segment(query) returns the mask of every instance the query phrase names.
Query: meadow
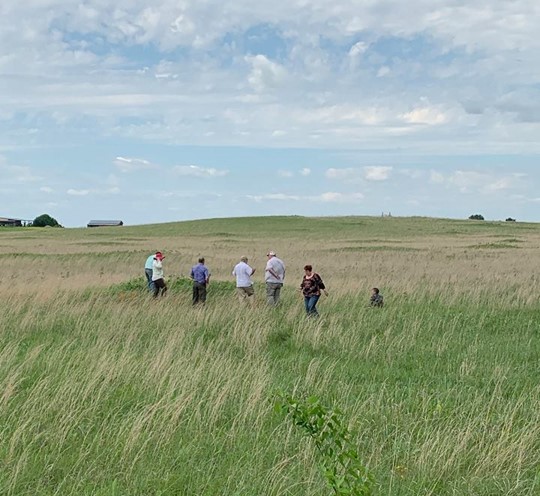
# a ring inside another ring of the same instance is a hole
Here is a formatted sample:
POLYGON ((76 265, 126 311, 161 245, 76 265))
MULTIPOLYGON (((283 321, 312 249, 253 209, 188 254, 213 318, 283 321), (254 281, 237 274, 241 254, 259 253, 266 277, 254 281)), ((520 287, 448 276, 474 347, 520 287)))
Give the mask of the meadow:
POLYGON ((319 496, 332 494, 320 470, 320 455, 300 429, 273 409, 278 392, 301 398, 316 396, 323 404, 342 410, 358 453, 374 479, 374 495, 540 495, 540 303, 540 224, 449 220, 445 219, 344 217, 334 218, 270 217, 208 220, 132 227, 84 229, 0 228, 0 495, 57 495, 136 495, 319 496), (265 307, 263 277, 267 250, 274 249, 287 265, 287 277, 279 308, 265 307), (298 288, 306 262, 322 275, 330 295, 320 300, 318 320, 306 319, 298 288), (153 300, 145 289, 143 265, 147 255, 159 249, 165 254, 164 269, 171 289, 165 298, 153 300), (236 301, 231 270, 243 254, 256 269, 256 305, 251 309, 236 301), (206 307, 192 308, 188 273, 201 254, 213 273, 206 307), (385 298, 385 308, 369 308, 369 289, 378 285, 385 298))

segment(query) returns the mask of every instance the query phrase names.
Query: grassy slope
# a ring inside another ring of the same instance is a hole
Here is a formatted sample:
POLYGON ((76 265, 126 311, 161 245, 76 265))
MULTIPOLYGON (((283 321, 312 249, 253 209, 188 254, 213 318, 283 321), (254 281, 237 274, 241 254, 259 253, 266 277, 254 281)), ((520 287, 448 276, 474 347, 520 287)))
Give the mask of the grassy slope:
MULTIPOLYGON (((23 295, 4 292, 0 305, 3 327, 0 340, 0 488, 1 494, 96 494, 321 495, 329 493, 317 469, 317 455, 297 431, 272 412, 272 400, 275 390, 320 396, 327 404, 339 406, 350 420, 360 452, 376 478, 378 494, 409 495, 423 494, 536 495, 540 490, 540 390, 537 379, 540 354, 536 298, 510 298, 509 283, 530 285, 530 274, 519 265, 503 271, 486 287, 476 288, 478 280, 463 273, 458 294, 446 287, 437 256, 426 250, 444 236, 442 260, 458 272, 464 255, 479 264, 504 265, 538 234, 536 225, 420 219, 311 219, 293 218, 229 219, 100 230, 1 230, 0 239, 7 259, 12 246, 22 253, 41 253, 41 259, 79 260, 79 270, 94 269, 91 260, 115 257, 139 258, 144 247, 166 237, 197 248, 198 237, 215 246, 216 273, 220 273, 218 253, 229 241, 236 251, 247 240, 257 246, 270 246, 272 233, 279 232, 280 241, 314 236, 318 241, 309 257, 322 248, 329 253, 320 262, 331 264, 336 253, 350 263, 371 246, 370 258, 390 256, 383 247, 406 247, 420 251, 416 260, 432 266, 430 292, 424 277, 390 286, 385 309, 368 309, 353 280, 333 281, 331 298, 321 302, 322 320, 306 321, 293 287, 285 287, 282 307, 272 311, 261 304, 251 312, 234 304, 231 281, 218 277, 204 312, 189 307, 189 288, 178 279, 166 301, 152 302, 138 286, 128 281, 93 289, 45 291, 23 295), (449 242, 453 238, 465 247, 456 251, 449 242), (70 253, 76 242, 83 252, 70 253)), ((417 253, 394 251, 387 260, 405 272, 417 253)), ((17 256, 22 271, 35 255, 17 256)), ((287 259, 295 260, 294 246, 283 244, 287 259)), ((536 267, 533 257, 526 266, 536 267)))

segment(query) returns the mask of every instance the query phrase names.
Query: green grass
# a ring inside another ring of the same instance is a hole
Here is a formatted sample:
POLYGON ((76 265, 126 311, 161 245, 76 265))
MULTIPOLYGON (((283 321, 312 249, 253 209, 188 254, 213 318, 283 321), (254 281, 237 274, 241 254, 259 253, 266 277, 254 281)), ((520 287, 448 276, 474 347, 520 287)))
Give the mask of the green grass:
MULTIPOLYGON (((339 406, 351 420, 360 450, 377 480, 379 494, 534 494, 537 490, 540 446, 539 413, 540 389, 536 380, 539 352, 536 311, 518 312, 479 306, 449 306, 425 300, 404 300, 382 309, 366 308, 364 302, 347 299, 320 306, 324 316, 319 322, 306 321, 291 303, 274 312, 261 308, 261 315, 231 315, 227 308, 229 286, 217 286, 206 309, 199 311, 167 301, 150 302, 133 281, 101 293, 80 295, 67 307, 59 304, 52 316, 50 307, 33 303, 4 313, 6 325, 1 342, 3 387, 13 391, 1 410, 2 439, 0 455, 4 465, 1 479, 4 494, 122 494, 328 494, 315 470, 316 455, 310 452, 306 461, 294 454, 307 448, 296 434, 288 432, 270 408, 276 389, 317 395, 329 404, 339 406), (136 291, 136 298, 126 301, 120 314, 110 296, 136 291), (406 467, 406 476, 396 476, 396 466, 406 467)), ((171 285, 171 291, 190 291, 188 282, 180 280, 171 285)))
MULTIPOLYGON (((405 287, 387 285, 384 308, 369 308, 366 293, 355 286, 336 287, 319 303, 320 320, 306 319, 293 283, 285 285, 280 308, 264 306, 264 286, 257 280, 255 308, 243 307, 236 301, 232 279, 213 279, 206 308, 191 308, 191 281, 182 277, 170 277, 168 296, 154 300, 146 289, 142 275, 109 285, 69 291, 51 284, 50 291, 25 294, 6 291, 0 299, 0 495, 89 495, 276 495, 321 496, 331 494, 319 469, 320 458, 311 444, 273 409, 277 390, 300 397, 317 396, 323 404, 342 410, 360 457, 374 477, 376 495, 540 495, 540 348, 537 300, 521 290, 524 284, 533 295, 539 284, 525 271, 505 276, 506 264, 500 264, 500 282, 476 288, 476 279, 467 279, 461 259, 453 257, 450 248, 440 256, 461 275, 459 292, 443 281, 431 283, 439 267, 405 287)), ((287 219, 266 219, 258 231, 253 219, 176 224, 175 236, 183 232, 221 242, 230 233, 251 233, 262 240, 279 224, 292 240, 297 228, 314 228, 317 236, 326 229, 349 247, 361 251, 363 238, 383 243, 370 247, 369 256, 384 256, 386 239, 410 242, 409 228, 435 239, 448 227, 473 238, 468 222, 382 219, 287 219), (354 231, 360 226, 365 230, 355 238, 354 231)), ((49 256, 92 269, 95 253, 78 255, 63 253, 49 256)), ((512 244, 508 232, 523 225, 503 222, 492 229, 506 236, 495 244, 512 244)), ((84 241, 95 232, 54 230, 64 239, 84 241)), ((115 231, 144 239, 148 226, 115 231)), ((475 257, 505 256, 505 250, 477 250, 475 257)), ((122 253, 98 253, 117 263, 122 253)), ((174 226, 152 227, 164 237, 174 226)), ((414 252, 401 254, 404 271, 414 252)), ((439 261, 417 253, 426 266, 439 261)), ((15 259, 24 266, 31 258, 23 254, 15 259)))

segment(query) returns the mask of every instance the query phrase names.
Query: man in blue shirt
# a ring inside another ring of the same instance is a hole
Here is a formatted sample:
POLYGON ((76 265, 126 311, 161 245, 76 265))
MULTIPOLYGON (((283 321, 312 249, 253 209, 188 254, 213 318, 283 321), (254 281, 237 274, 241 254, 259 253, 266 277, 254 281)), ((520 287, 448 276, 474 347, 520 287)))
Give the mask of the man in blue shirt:
POLYGON ((156 253, 149 256, 146 261, 145 266, 145 274, 147 281, 148 288, 151 292, 154 289, 152 280, 153 270, 153 263, 155 255, 160 252, 156 252, 156 253))
POLYGON ((204 305, 205 301, 206 301, 207 287, 210 277, 210 273, 208 269, 205 265, 205 259, 202 257, 198 259, 198 264, 192 267, 190 276, 193 281, 193 297, 192 302, 194 306, 199 303, 204 305))

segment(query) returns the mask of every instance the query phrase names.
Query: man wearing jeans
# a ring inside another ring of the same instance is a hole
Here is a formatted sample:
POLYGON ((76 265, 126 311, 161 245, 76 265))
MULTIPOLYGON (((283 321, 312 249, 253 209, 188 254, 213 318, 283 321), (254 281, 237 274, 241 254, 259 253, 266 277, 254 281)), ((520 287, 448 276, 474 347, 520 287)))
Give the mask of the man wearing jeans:
POLYGON ((147 280, 147 284, 149 291, 153 291, 153 284, 152 280, 153 270, 153 263, 155 255, 156 254, 151 254, 147 259, 145 263, 145 276, 147 280))
POLYGON ((190 276, 193 281, 193 296, 192 301, 193 305, 200 304, 204 305, 206 301, 207 289, 207 284, 209 283, 210 273, 208 269, 204 264, 206 260, 202 257, 198 259, 198 264, 192 267, 190 276))
POLYGON ((267 299, 267 303, 272 306, 276 306, 278 304, 281 290, 285 276, 285 265, 283 261, 277 257, 275 251, 270 251, 266 254, 268 259, 265 270, 266 293, 267 299))

